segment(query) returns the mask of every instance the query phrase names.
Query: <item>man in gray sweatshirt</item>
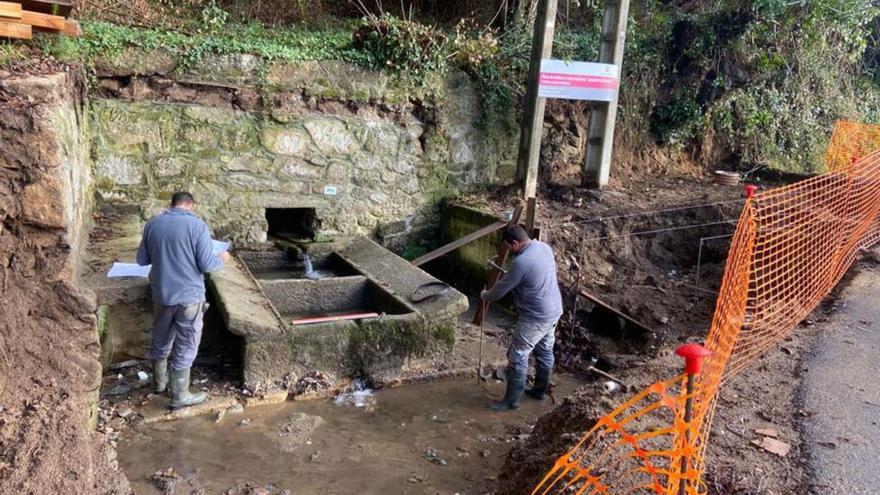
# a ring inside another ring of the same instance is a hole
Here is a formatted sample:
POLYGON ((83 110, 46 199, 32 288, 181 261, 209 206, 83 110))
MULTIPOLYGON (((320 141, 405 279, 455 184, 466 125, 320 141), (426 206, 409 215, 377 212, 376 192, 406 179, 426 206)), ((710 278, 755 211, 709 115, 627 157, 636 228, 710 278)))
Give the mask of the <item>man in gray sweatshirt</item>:
POLYGON ((195 206, 193 196, 184 191, 173 194, 170 208, 147 221, 137 255, 137 263, 142 266, 152 265, 150 274, 154 311, 154 325, 150 355, 153 365, 156 393, 163 393, 170 382, 172 399, 170 405, 172 410, 202 403, 207 399, 207 393, 201 392, 193 394, 189 392, 191 366, 198 352, 203 325, 203 315, 207 308, 205 295, 204 274, 220 270, 231 255, 225 251, 216 256, 212 252, 212 240, 207 225, 193 213, 195 206))
POLYGON ((540 241, 531 240, 522 225, 506 227, 502 233, 502 240, 516 257, 509 270, 493 288, 482 292, 481 297, 484 301, 495 302, 513 290, 519 316, 508 355, 507 390, 503 400, 489 405, 494 410, 501 411, 519 408, 521 394, 525 389, 529 358, 534 350, 536 362, 536 372, 533 387, 525 393, 542 401, 549 385, 554 362, 553 350, 557 323, 562 314, 562 301, 557 279, 557 270, 553 252, 550 246, 540 241))

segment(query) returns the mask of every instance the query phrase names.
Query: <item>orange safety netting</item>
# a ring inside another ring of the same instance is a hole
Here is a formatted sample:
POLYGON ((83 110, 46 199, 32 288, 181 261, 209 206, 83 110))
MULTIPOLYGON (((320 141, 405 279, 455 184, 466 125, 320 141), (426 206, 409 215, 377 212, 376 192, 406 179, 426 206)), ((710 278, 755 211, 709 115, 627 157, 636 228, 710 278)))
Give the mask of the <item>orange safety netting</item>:
POLYGON ((600 419, 572 450, 562 456, 534 489, 532 494, 618 494, 641 493, 698 495, 707 492, 701 477, 705 469, 704 457, 719 389, 724 383, 786 337, 812 311, 833 288, 853 262, 858 251, 880 240, 880 127, 841 122, 837 126, 826 158, 829 172, 797 183, 758 194, 746 200, 729 253, 706 346, 711 352, 700 374, 695 376, 692 394, 687 394, 686 374, 652 385, 600 419), (691 419, 686 418, 686 403, 692 403, 691 419), (874 146, 875 152, 867 153, 868 145, 874 146))

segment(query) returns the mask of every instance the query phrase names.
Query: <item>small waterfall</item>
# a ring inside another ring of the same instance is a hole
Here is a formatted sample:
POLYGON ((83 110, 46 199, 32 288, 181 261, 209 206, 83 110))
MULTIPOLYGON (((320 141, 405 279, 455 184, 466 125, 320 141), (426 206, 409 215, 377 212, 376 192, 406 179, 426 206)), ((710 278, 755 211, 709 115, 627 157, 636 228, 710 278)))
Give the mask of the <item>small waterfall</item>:
POLYGON ((332 274, 326 271, 318 270, 314 270, 312 261, 310 256, 308 253, 304 253, 303 255, 304 277, 308 279, 316 280, 330 277, 332 274))
POLYGON ((304 274, 306 278, 313 278, 313 273, 314 273, 312 261, 310 256, 308 253, 304 253, 303 256, 304 270, 304 274))

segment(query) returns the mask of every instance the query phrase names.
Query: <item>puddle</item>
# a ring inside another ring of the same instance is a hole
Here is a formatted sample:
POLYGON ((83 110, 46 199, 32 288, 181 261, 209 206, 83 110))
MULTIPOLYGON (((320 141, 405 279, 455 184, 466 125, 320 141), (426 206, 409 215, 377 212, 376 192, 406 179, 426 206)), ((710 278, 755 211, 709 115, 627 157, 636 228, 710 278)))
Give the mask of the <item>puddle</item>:
MULTIPOLYGON (((525 427, 553 407, 550 401, 538 402, 524 397, 523 407, 512 413, 490 412, 485 391, 472 379, 442 381, 377 391, 354 390, 342 396, 343 407, 332 400, 291 402, 249 410, 242 414, 226 414, 218 424, 215 417, 192 418, 164 424, 144 425, 125 433, 118 446, 119 460, 137 494, 162 494, 149 479, 155 472, 172 466, 181 477, 175 493, 188 494, 199 489, 218 494, 245 481, 287 490, 294 494, 425 494, 484 493, 489 490, 514 439, 528 431, 525 427), (357 400, 363 400, 364 407, 357 407, 357 400)), ((558 376, 555 394, 559 401, 581 383, 571 376, 558 376)), ((504 384, 494 382, 489 388, 496 398, 503 393, 504 384)))

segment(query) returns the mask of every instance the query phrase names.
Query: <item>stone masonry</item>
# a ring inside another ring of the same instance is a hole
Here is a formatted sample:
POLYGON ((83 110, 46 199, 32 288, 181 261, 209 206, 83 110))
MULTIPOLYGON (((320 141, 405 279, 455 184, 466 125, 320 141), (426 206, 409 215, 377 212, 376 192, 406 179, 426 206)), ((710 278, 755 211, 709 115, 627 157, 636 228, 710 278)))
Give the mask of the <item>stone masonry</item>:
MULTIPOLYGON (((200 81, 193 83, 194 71, 175 77, 187 80, 189 91, 199 91, 198 84, 251 89, 260 92, 259 103, 226 103, 209 98, 189 98, 199 104, 179 103, 166 80, 161 85, 153 78, 123 89, 112 77, 122 69, 104 67, 101 87, 114 89, 91 101, 92 146, 98 199, 103 204, 138 205, 145 220, 166 205, 173 191, 185 189, 196 195, 200 212, 219 237, 231 239, 239 246, 254 246, 266 242, 265 208, 314 208, 320 221, 319 235, 329 237, 358 234, 377 235, 388 248, 400 249, 420 234, 437 227, 441 201, 478 184, 505 182, 511 179, 513 142, 509 136, 495 135, 479 127, 480 97, 469 77, 461 73, 450 75, 438 95, 409 103, 384 75, 339 62, 307 62, 268 67, 268 79, 260 83, 256 75, 260 61, 225 58, 206 62, 200 81), (322 78, 302 78, 301 73, 321 72, 322 78)), ((140 67, 140 72, 151 73, 171 70, 163 57, 152 67, 140 67)))

